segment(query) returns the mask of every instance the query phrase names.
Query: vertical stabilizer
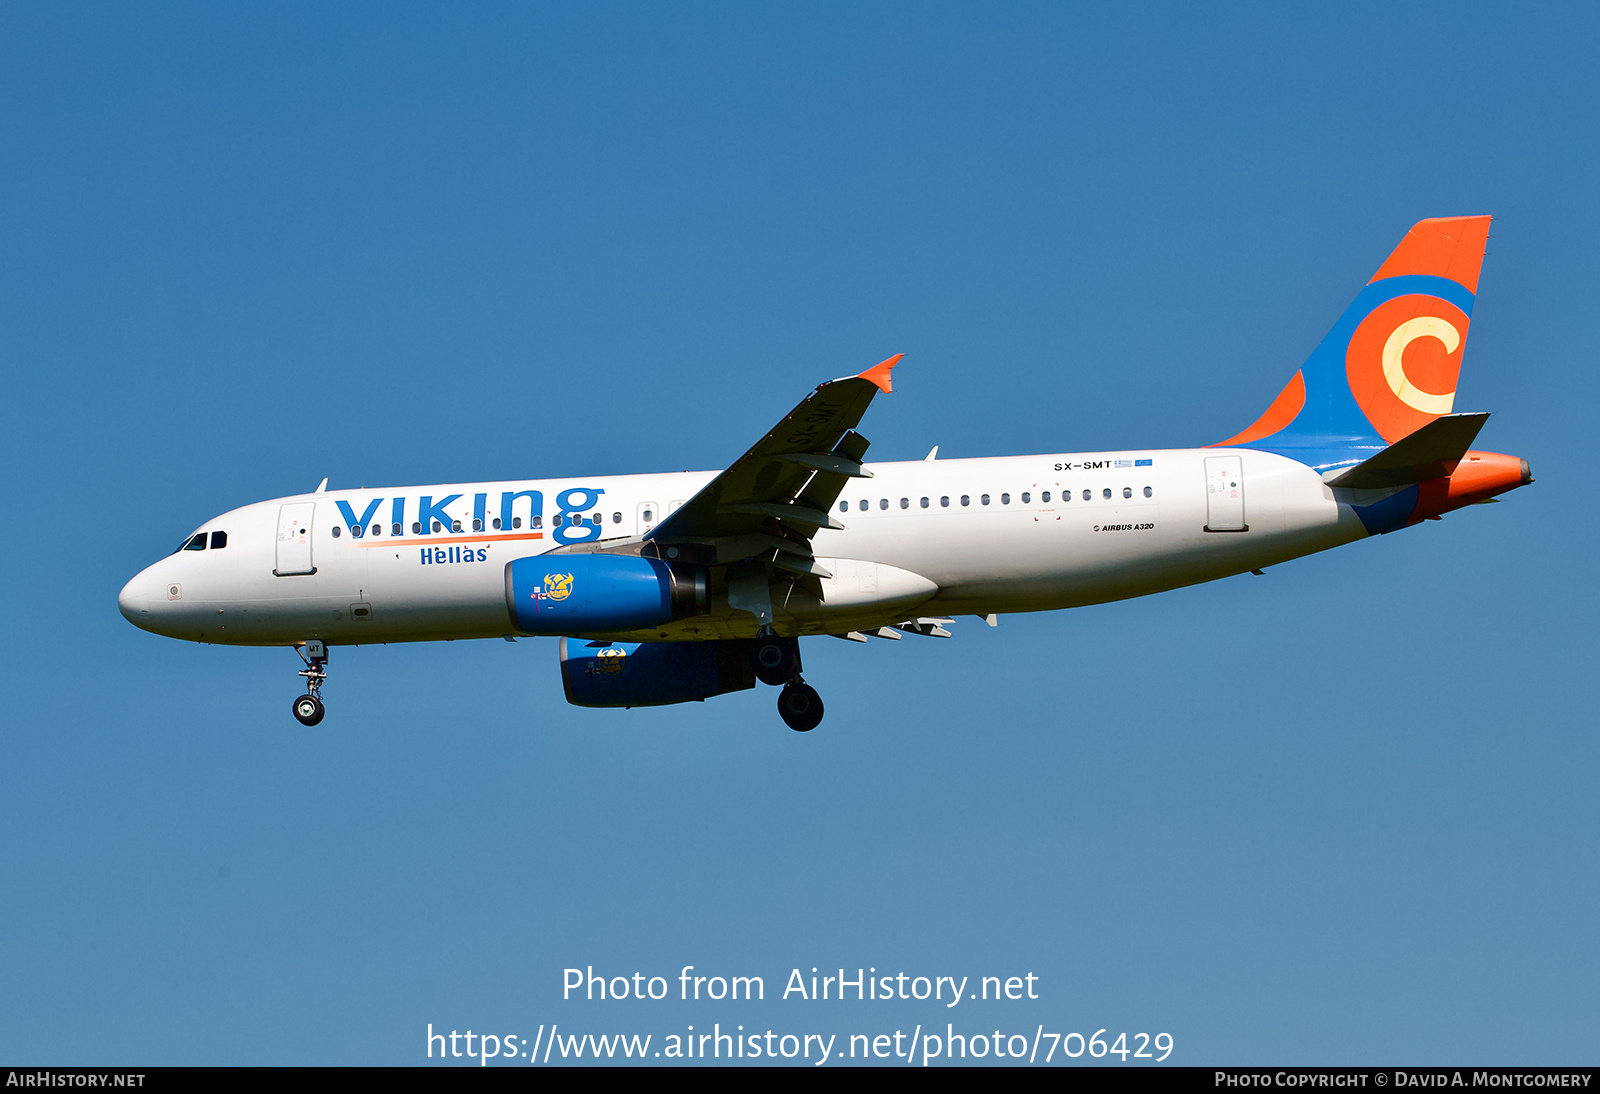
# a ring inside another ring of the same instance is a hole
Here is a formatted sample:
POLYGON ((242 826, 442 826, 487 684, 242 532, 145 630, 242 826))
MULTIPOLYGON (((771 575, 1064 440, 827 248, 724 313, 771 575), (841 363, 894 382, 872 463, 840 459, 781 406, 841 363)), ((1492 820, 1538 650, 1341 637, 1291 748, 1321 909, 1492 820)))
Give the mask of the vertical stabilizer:
POLYGON ((1432 218, 1415 224, 1268 409, 1251 427, 1218 445, 1272 449, 1319 467, 1352 462, 1352 452, 1382 448, 1451 412, 1491 217, 1432 218))

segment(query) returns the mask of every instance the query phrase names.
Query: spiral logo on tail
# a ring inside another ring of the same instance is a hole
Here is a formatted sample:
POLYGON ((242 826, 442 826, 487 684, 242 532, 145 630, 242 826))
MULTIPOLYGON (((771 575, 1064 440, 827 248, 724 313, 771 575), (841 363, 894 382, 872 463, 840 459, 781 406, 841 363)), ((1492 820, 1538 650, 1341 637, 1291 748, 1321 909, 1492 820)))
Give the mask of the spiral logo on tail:
POLYGON ((1346 354, 1346 370, 1350 391, 1375 430, 1390 444, 1452 409, 1469 320, 1459 308, 1438 297, 1414 293, 1381 303, 1363 318, 1351 337, 1346 354))

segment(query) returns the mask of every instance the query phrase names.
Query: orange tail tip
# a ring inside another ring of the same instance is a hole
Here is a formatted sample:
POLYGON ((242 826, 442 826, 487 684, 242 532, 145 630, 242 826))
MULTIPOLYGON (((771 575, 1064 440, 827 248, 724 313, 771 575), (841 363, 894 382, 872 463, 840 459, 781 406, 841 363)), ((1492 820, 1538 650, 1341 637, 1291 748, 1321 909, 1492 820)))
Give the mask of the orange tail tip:
POLYGON ((905 354, 897 354, 869 369, 859 374, 858 378, 870 381, 886 394, 892 393, 891 371, 905 354))
POLYGON ((1374 275, 1371 283, 1390 277, 1409 275, 1429 275, 1449 278, 1475 295, 1492 217, 1483 215, 1424 219, 1415 225, 1374 275))
POLYGON ((1530 484, 1533 480, 1527 459, 1485 451, 1469 451, 1450 475, 1421 484, 1415 508, 1408 523, 1416 523, 1423 519, 1437 519, 1441 514, 1494 497, 1502 493, 1530 484))

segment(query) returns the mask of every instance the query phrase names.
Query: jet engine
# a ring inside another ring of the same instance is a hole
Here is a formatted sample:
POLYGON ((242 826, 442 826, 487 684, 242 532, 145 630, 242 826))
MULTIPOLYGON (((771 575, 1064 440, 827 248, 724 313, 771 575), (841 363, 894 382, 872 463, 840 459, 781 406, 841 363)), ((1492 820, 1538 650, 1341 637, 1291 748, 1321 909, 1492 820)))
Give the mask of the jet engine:
POLYGON ((728 692, 753 688, 755 679, 750 640, 634 643, 586 641, 562 637, 560 649, 562 679, 568 703, 586 707, 624 707, 663 705, 700 700, 728 692))
POLYGON ((707 611, 706 573, 703 569, 671 565, 653 558, 600 554, 554 554, 512 560, 505 569, 506 601, 514 627, 521 633, 533 635, 564 635, 643 629, 707 611))

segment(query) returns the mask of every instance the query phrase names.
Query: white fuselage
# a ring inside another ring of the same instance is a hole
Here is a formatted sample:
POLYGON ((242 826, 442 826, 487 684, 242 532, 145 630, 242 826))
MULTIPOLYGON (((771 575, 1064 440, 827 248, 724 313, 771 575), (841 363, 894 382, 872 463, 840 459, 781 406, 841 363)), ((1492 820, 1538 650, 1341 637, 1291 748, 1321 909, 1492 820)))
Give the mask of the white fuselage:
MULTIPOLYGON (((818 563, 828 571, 821 603, 806 593, 774 594, 775 626, 782 635, 826 634, 876 628, 920 616, 1053 610, 1131 597, 1236 574, 1363 538, 1367 530, 1311 467, 1280 456, 1248 449, 1189 449, 868 464, 873 478, 851 479, 830 513, 845 529, 819 531, 812 542, 818 563), (1223 499, 1217 485, 1232 474, 1236 493, 1223 499), (1208 532, 1208 523, 1245 528, 1208 532)), ((578 536, 620 541, 642 536, 715 477, 714 472, 517 481, 315 493, 257 503, 217 516, 197 532, 225 532, 225 547, 176 551, 130 580, 119 599, 124 615, 145 629, 178 638, 221 644, 284 645, 319 639, 332 644, 501 637, 515 633, 506 602, 505 567, 511 560, 552 551, 578 536), (580 514, 566 513, 560 500, 586 503, 580 514)), ((750 636, 758 629, 754 615, 728 607, 726 592, 713 591, 709 613, 637 633, 603 636, 678 640, 750 636)))

